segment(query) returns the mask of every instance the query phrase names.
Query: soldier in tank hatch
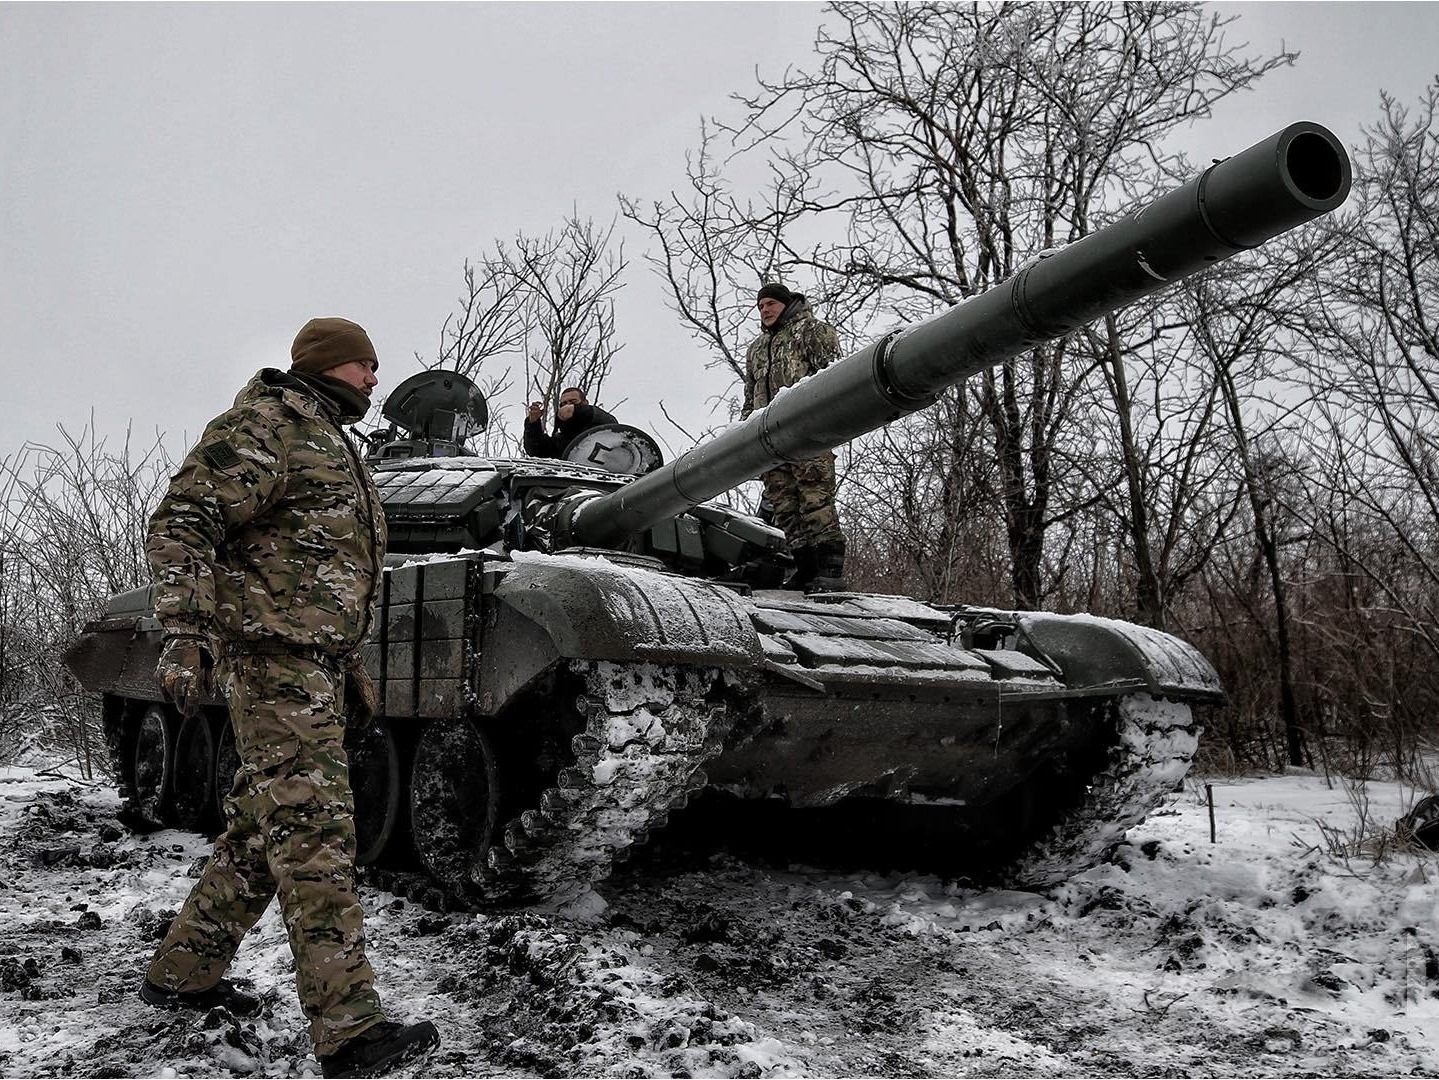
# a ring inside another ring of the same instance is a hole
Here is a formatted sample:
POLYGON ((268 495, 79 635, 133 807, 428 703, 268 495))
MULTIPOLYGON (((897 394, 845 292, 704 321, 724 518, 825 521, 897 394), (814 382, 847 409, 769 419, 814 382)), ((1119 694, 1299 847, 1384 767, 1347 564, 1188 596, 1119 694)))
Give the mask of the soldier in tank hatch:
POLYGON ((355 882, 354 804, 343 743, 345 707, 365 718, 377 708, 375 688, 359 659, 383 567, 386 531, 379 495, 342 426, 365 416, 376 381, 377 357, 366 331, 344 318, 308 321, 294 340, 290 370, 262 369, 208 428, 180 466, 151 520, 146 551, 156 582, 155 609, 165 636, 156 676, 184 716, 194 716, 216 680, 228 707, 242 763, 225 806, 226 830, 150 964, 140 995, 153 1006, 202 1009, 223 1005, 238 1014, 254 1014, 260 1002, 222 978, 242 939, 277 894, 295 962, 297 988, 324 1076, 381 1076, 433 1049, 439 1039, 433 1023, 403 1025, 386 1020, 373 985, 355 882))
MULTIPOLYGON (((765 497, 773 507, 774 523, 785 532, 797 568, 784 587, 812 591, 836 591, 844 589, 844 542, 835 505, 835 455, 828 451, 815 459, 783 463, 762 474, 765 497)), ((777 283, 767 283, 758 290, 756 301, 762 332, 749 346, 746 357, 744 398, 741 419, 769 404, 779 391, 826 367, 840 355, 836 330, 814 316, 805 297, 777 283)))
POLYGON ((615 417, 606 411, 589 403, 586 393, 578 387, 569 387, 563 390, 558 401, 553 435, 545 433, 542 402, 533 402, 529 404, 525 421, 523 445, 527 454, 538 457, 563 458, 566 450, 575 439, 593 427, 617 423, 615 417))

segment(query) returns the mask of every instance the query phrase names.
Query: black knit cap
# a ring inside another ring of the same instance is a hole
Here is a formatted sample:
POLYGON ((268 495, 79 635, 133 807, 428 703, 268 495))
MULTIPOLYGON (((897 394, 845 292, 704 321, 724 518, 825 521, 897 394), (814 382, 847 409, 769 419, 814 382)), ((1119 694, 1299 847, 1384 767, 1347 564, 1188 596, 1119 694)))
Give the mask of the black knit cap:
POLYGON ((785 305, 789 304, 796 295, 780 283, 766 283, 757 291, 756 300, 773 299, 785 305))

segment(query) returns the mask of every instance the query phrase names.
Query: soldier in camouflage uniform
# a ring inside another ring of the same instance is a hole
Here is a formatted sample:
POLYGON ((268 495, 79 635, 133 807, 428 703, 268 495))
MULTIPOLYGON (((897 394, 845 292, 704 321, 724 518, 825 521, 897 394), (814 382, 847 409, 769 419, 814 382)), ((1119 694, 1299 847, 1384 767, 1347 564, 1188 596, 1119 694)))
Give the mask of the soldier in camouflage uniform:
POLYGON ((387 538, 378 492, 341 425, 366 414, 378 364, 368 334, 349 320, 328 318, 309 321, 293 342, 291 370, 264 369, 239 393, 232 408, 212 421, 178 470, 150 523, 147 553, 156 581, 156 614, 166 634, 156 675, 183 714, 193 715, 218 680, 230 714, 242 763, 225 806, 227 829, 149 967, 141 994, 151 1005, 204 1008, 221 1003, 239 1012, 256 1012, 259 1003, 221 978, 244 936, 277 893, 295 961, 297 987, 324 1076, 381 1075, 433 1048, 439 1039, 432 1023, 403 1026, 384 1019, 365 952, 362 917, 355 886, 353 797, 342 743, 347 696, 351 713, 375 710, 375 690, 357 655, 369 629, 387 538))
MULTIPOLYGON (((786 534, 796 565, 795 573, 785 582, 785 587, 813 591, 835 591, 845 588, 843 573, 845 543, 835 505, 835 454, 828 452, 818 458, 779 465, 762 475, 766 499, 773 505, 775 522, 786 534)), ((774 282, 760 288, 756 300, 763 332, 748 346, 742 419, 768 404, 782 389, 823 368, 839 356, 838 336, 833 327, 815 318, 805 297, 774 282)))

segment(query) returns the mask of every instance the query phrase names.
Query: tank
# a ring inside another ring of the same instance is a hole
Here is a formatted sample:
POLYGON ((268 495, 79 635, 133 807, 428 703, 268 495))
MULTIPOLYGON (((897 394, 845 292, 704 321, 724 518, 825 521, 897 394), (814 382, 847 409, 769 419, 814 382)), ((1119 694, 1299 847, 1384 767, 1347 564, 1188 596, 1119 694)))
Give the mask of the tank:
MULTIPOLYGON (((859 592, 807 595, 777 589, 788 563, 782 534, 759 519, 709 501, 781 461, 806 459, 926 406, 956 383, 1336 208, 1348 194, 1351 167, 1339 141, 1318 124, 1295 123, 1080 241, 1035 259, 1010 279, 929 320, 892 333, 783 392, 767 407, 665 465, 651 439, 632 428, 597 429, 576 450, 582 461, 477 457, 467 446, 488 415, 476 389, 456 373, 425 372, 395 389, 370 455, 391 541, 366 663, 381 693, 381 716, 347 736, 363 873, 437 908, 575 899, 698 795, 729 840, 756 835, 817 838, 831 857, 933 870, 1019 887, 1045 886, 1095 862, 1183 779, 1197 744, 1196 708, 1223 700, 1214 668, 1187 642, 1150 628, 1103 618, 947 605, 859 592)), ((66 662, 86 689, 101 694, 105 732, 130 820, 196 829, 214 829, 238 759, 222 701, 182 721, 153 679, 161 637, 147 588, 116 596, 67 653, 66 662)))

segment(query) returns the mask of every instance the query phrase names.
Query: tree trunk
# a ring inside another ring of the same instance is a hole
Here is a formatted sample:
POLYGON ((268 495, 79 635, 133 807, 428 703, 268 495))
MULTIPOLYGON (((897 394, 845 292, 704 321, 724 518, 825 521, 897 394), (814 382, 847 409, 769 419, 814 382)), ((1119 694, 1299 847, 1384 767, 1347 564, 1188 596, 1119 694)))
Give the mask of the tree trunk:
POLYGON ((1269 500, 1260 489, 1261 485, 1255 469, 1237 394, 1229 367, 1221 361, 1216 367, 1230 416, 1235 444, 1243 471, 1245 486, 1254 519, 1256 542, 1267 568, 1273 594, 1279 672, 1278 677, 1281 719, 1288 765, 1303 766, 1303 749, 1294 684, 1289 605, 1279 562, 1277 542, 1268 519, 1269 500))
POLYGON ((1113 314, 1105 317, 1106 343, 1106 361, 1110 375, 1110 385, 1120 430, 1122 460, 1125 472, 1129 511, 1127 525, 1134 554, 1137 578, 1136 598, 1140 620, 1157 629, 1164 629, 1166 622, 1165 601, 1161 584, 1156 572, 1149 538, 1150 526, 1140 461, 1133 428, 1132 408, 1124 362, 1120 351, 1118 329, 1113 314))

